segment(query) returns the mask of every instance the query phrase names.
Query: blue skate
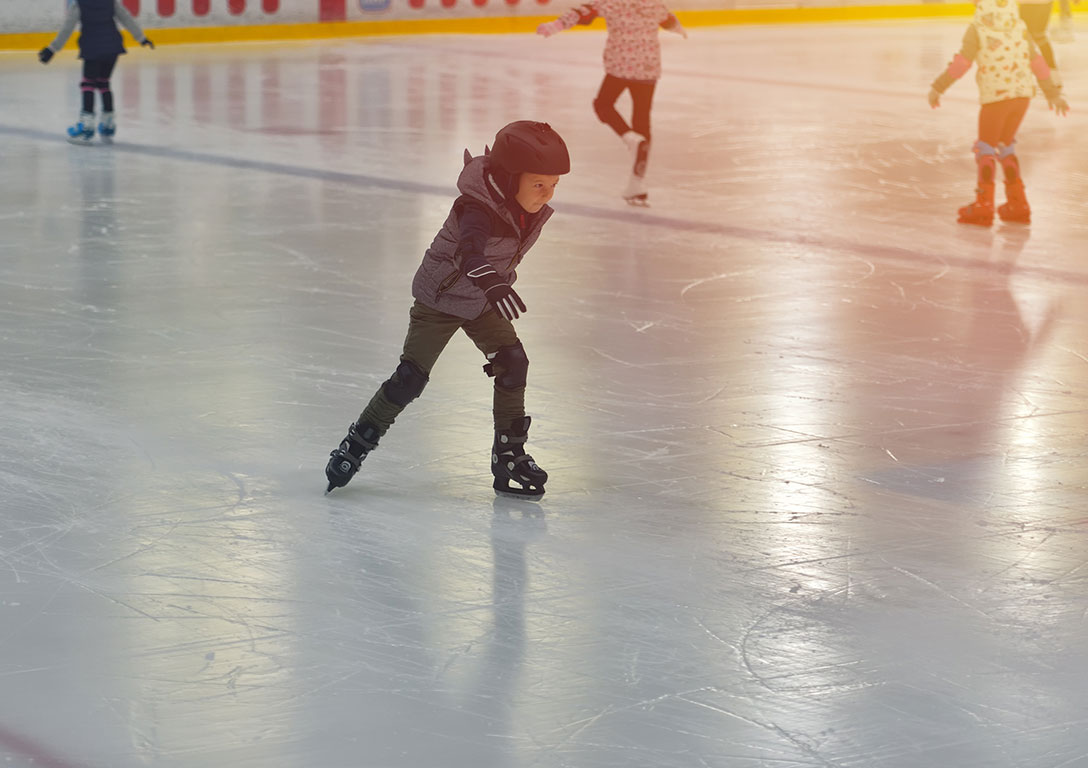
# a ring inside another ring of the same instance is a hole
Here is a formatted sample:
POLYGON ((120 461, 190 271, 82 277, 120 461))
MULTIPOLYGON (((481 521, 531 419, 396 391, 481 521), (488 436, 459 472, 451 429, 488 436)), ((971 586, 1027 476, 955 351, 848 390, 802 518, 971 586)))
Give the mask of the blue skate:
POLYGON ((101 120, 98 124, 98 131, 104 143, 111 143, 112 139, 116 132, 116 127, 113 112, 104 112, 101 120))
POLYGON ((80 114, 78 122, 67 129, 68 141, 73 144, 82 145, 86 145, 92 142, 95 133, 94 128, 94 115, 91 113, 84 112, 80 114))

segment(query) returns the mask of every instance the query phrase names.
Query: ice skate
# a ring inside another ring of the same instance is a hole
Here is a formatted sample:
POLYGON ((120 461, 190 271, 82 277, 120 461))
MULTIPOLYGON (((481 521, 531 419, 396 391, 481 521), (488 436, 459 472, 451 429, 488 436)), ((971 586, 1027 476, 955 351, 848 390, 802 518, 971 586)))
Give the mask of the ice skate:
POLYGON ((644 177, 632 174, 623 193, 624 200, 630 205, 642 207, 649 207, 647 186, 644 177))
POLYGON ((992 224, 994 216, 994 184, 982 184, 977 188, 975 201, 959 209, 958 222, 988 227, 992 224))
POLYGON ((337 448, 330 453, 330 458, 326 467, 326 476, 328 481, 327 494, 336 488, 345 486, 357 472, 361 463, 370 451, 376 447, 380 436, 378 428, 366 423, 352 423, 346 436, 337 448))
POLYGON ((71 126, 67 129, 68 141, 73 144, 80 145, 87 145, 91 143, 95 135, 94 126, 94 117, 93 113, 85 112, 81 112, 77 123, 71 126))
POLYGON ((631 153, 632 161, 632 170, 634 174, 641 177, 645 175, 650 145, 650 141, 642 135, 632 131, 628 131, 621 137, 631 153))
POLYGON ((997 208, 997 214, 1002 221, 1009 223, 1030 223, 1031 211, 1026 196, 1022 180, 1007 181, 1005 185, 1007 202, 997 208))
POLYGON ((101 120, 98 124, 98 132, 101 138, 104 143, 111 143, 116 131, 116 127, 113 112, 104 112, 101 120))
POLYGON ((541 498, 545 491, 544 486, 548 478, 547 473, 536 464, 532 457, 524 451, 524 446, 531 421, 531 417, 526 416, 512 421, 509 430, 496 430, 492 454, 492 471, 495 478, 493 486, 497 494, 510 497, 533 500, 541 498))
POLYGON ((997 213, 1002 221, 1010 223, 1030 223, 1030 207, 1027 201, 1018 159, 1015 153, 1015 143, 1001 149, 1000 162, 1004 175, 1006 198, 1006 202, 997 209, 997 213))

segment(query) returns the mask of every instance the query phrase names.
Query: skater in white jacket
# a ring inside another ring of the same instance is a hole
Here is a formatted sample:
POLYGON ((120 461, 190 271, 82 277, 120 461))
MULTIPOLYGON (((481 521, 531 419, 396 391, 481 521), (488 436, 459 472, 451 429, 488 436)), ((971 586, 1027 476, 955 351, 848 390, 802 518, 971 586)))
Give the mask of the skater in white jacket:
POLYGON ((959 222, 990 227, 994 217, 995 178, 999 164, 1004 174, 1007 202, 997 208, 996 213, 1005 222, 1030 223, 1030 208, 1026 196, 1016 149, 1017 133, 1035 91, 1035 82, 1043 91, 1051 109, 1060 115, 1066 114, 1069 107, 1044 57, 1036 46, 1013 0, 977 0, 975 16, 964 35, 961 49, 948 66, 932 83, 928 97, 931 107, 938 107, 943 93, 975 64, 981 106, 978 119, 978 139, 974 145, 977 173, 976 200, 959 209, 959 222))
POLYGON ((687 37, 687 33, 677 19, 660 0, 593 0, 568 11, 553 21, 539 25, 537 33, 546 37, 578 25, 588 25, 599 16, 605 19, 608 33, 603 55, 605 76, 593 104, 598 118, 613 129, 629 148, 633 159, 631 175, 623 196, 631 204, 646 205, 648 201, 645 173, 651 142, 650 116, 654 90, 661 73, 661 56, 658 35, 659 27, 687 37), (631 93, 633 111, 630 126, 615 109, 615 103, 626 89, 631 93))

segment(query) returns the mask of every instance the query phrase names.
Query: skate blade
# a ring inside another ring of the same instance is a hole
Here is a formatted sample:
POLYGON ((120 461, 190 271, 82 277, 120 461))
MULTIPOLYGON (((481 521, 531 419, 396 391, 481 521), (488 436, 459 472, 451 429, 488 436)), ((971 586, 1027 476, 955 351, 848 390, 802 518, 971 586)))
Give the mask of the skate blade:
POLYGON ((625 197, 624 199, 629 205, 637 207, 650 207, 647 195, 635 195, 637 196, 625 197))
POLYGON ((495 489, 496 496, 517 500, 526 501, 539 501, 544 495, 544 490, 534 491, 526 491, 504 490, 495 489))
POLYGON ((73 145, 80 146, 93 146, 93 141, 90 139, 85 139, 81 137, 68 137, 67 142, 73 145))
POLYGON ((521 500, 536 501, 543 497, 545 491, 544 487, 530 488, 515 487, 510 480, 505 485, 502 480, 496 479, 493 485, 496 495, 508 498, 521 500))

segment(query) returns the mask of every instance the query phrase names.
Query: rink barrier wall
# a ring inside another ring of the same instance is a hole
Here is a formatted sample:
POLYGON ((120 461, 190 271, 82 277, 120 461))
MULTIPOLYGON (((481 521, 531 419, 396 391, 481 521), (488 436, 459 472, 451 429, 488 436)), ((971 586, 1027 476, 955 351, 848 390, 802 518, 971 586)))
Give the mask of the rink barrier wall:
MULTIPOLYGON (((296 0, 290 13, 287 0, 240 0, 227 0, 227 13, 214 13, 209 0, 142 0, 124 0, 131 10, 139 11, 137 19, 156 44, 179 44, 340 38, 395 35, 532 33, 539 23, 555 18, 556 13, 538 15, 546 3, 555 2, 556 12, 572 4, 545 0, 522 6, 505 5, 503 11, 530 8, 534 15, 487 15, 486 0, 461 0, 462 9, 455 9, 456 0, 441 0, 447 13, 436 13, 434 0, 429 0, 432 8, 425 8, 420 0, 405 0, 418 8, 418 14, 401 18, 348 19, 347 5, 337 0, 308 0, 313 13, 301 13, 296 0), (168 18, 150 12, 154 9, 173 9, 168 18), (276 23, 252 23, 274 16, 284 18, 276 23), (190 2, 192 6, 185 14, 176 10, 190 2), (206 8, 204 16, 193 13, 206 8), (184 26, 171 26, 179 20, 184 26), (187 25, 198 20, 206 23, 187 25)), ((972 3, 931 2, 920 4, 807 6, 803 7, 719 8, 691 8, 675 11, 683 25, 690 27, 761 24, 787 24, 956 17, 969 18, 975 9, 972 3)), ((6 4, 15 3, 15 10, 28 0, 7 0, 0 7, 0 30, 30 24, 50 31, 0 32, 0 50, 37 50, 52 41, 61 22, 63 6, 58 2, 51 3, 55 25, 47 27, 42 19, 22 18, 18 24, 6 18, 11 10, 6 4)), ((605 28, 600 18, 589 27, 577 27, 574 31, 605 28)), ((36 4, 40 14, 45 0, 29 0, 36 4)), ((76 48, 77 33, 65 48, 76 48)), ((368 0, 353 0, 361 9, 368 0)), ((353 5, 352 13, 363 13, 353 5)))

